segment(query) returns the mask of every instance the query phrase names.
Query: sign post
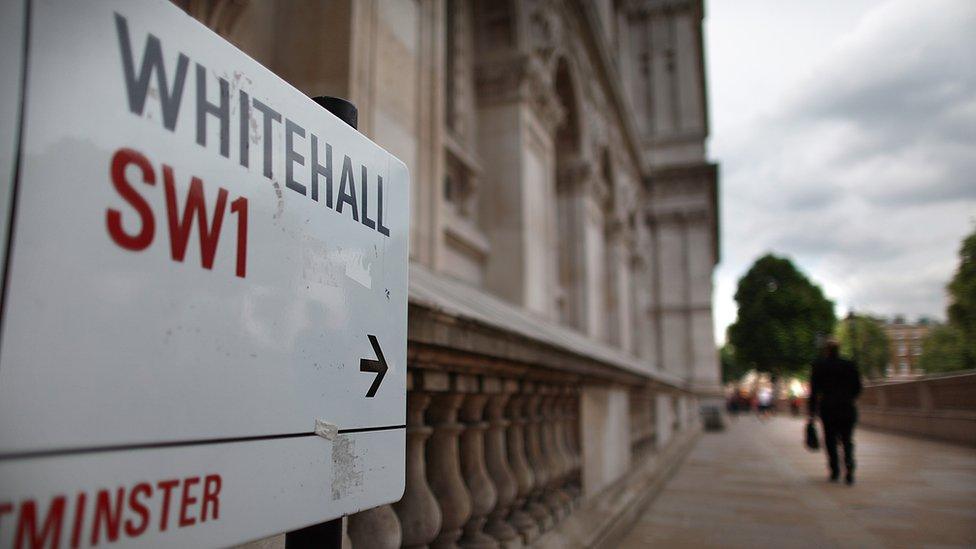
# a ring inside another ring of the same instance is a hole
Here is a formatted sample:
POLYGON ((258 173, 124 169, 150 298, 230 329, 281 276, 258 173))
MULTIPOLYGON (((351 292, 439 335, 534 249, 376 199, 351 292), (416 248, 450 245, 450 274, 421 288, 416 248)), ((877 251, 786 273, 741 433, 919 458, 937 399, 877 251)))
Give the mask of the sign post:
POLYGON ((132 546, 225 546, 321 522, 400 499, 404 485, 409 176, 403 163, 164 0, 24 0, 0 5, 0 19, 20 21, 19 32, 3 39, 2 64, 21 76, 19 93, 0 96, 0 115, 16 114, 16 125, 0 134, 0 241, 5 242, 0 317, 0 547, 27 545, 93 546, 116 542, 132 546))

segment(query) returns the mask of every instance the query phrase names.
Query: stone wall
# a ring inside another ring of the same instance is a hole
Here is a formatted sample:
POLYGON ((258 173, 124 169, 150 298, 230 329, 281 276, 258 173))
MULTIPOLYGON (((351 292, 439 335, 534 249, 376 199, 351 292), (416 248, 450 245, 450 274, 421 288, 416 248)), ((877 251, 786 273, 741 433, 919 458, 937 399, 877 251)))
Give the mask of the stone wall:
POLYGON ((925 376, 914 380, 884 383, 866 386, 859 400, 860 423, 864 426, 963 444, 976 447, 976 372, 971 372, 925 376))

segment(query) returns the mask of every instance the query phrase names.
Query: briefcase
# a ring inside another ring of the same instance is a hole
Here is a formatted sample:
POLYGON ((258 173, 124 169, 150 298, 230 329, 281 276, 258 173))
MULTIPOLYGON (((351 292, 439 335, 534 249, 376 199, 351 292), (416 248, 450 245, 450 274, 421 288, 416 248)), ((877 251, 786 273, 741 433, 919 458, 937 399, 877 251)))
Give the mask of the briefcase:
POLYGON ((806 425, 806 432, 805 443, 807 448, 812 451, 818 450, 820 446, 817 431, 813 420, 809 420, 806 425))

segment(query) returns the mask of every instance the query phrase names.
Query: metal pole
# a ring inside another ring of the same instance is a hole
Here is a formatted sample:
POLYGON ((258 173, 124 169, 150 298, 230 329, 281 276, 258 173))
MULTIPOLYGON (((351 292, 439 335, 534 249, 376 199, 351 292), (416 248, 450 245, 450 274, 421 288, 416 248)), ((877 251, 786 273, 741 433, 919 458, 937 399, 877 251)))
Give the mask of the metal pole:
MULTIPOLYGON (((286 533, 285 549, 342 549, 342 517, 333 520, 317 524, 298 530, 286 533)), ((358 129, 358 111, 354 104, 345 99, 329 96, 319 96, 312 98, 315 102, 339 118, 354 129, 358 129)))
POLYGON ((342 549, 342 518, 332 520, 317 524, 298 530, 286 533, 285 549, 342 549))

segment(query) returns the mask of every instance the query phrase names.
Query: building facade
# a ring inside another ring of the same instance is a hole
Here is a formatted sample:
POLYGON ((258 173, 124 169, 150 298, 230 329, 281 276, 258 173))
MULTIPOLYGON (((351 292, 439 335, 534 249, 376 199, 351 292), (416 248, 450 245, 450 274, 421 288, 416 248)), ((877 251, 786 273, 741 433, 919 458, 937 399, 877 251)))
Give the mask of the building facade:
POLYGON ((719 257, 717 167, 705 157, 708 123, 702 33, 702 0, 173 0, 184 10, 307 94, 345 97, 358 106, 360 131, 407 163, 412 178, 407 488, 400 503, 358 513, 346 522, 352 546, 485 546, 608 544, 659 476, 667 472, 697 431, 700 405, 717 419, 722 399, 711 312, 712 272, 719 257))
POLYGON ((887 378, 908 378, 915 377, 924 373, 920 368, 918 363, 922 352, 922 343, 932 327, 927 322, 909 323, 902 317, 896 317, 884 323, 883 328, 888 338, 889 344, 889 357, 886 374, 887 378))

